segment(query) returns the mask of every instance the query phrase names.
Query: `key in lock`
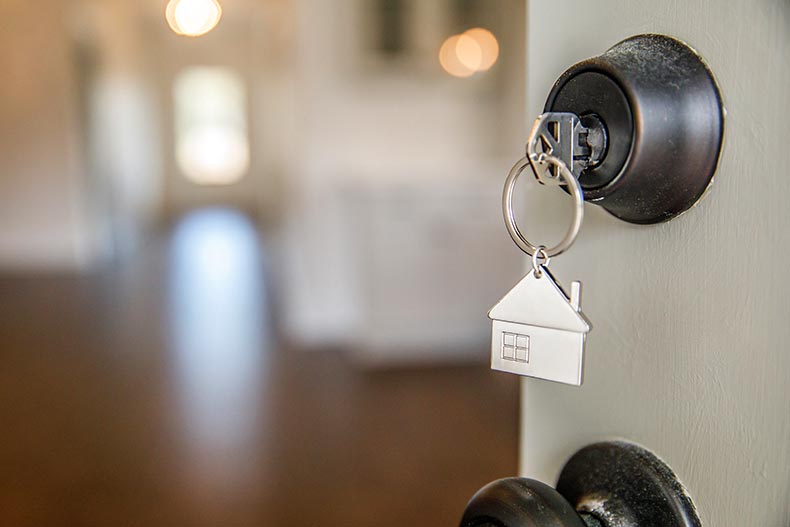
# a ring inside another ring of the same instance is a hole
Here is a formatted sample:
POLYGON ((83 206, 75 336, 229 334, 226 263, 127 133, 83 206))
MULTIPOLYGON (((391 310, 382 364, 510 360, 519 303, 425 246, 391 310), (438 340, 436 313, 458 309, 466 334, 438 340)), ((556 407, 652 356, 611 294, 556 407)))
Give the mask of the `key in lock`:
POLYGON ((582 117, 570 112, 547 112, 540 115, 534 123, 527 148, 527 157, 539 182, 545 184, 558 181, 559 177, 558 166, 537 161, 538 156, 542 153, 551 155, 563 161, 577 179, 582 175, 583 171, 597 166, 605 156, 607 145, 607 133, 605 124, 594 114, 588 114, 582 117))

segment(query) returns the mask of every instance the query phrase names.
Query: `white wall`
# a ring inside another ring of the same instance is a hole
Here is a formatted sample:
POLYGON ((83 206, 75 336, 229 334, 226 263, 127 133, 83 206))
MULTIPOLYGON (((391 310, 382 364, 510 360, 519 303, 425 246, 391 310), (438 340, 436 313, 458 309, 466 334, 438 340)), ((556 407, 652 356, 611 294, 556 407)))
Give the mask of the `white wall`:
MULTIPOLYGON (((687 41, 701 53, 717 76, 728 110, 724 151, 712 190, 696 208, 668 224, 646 227, 626 225, 590 204, 580 238, 571 251, 551 263, 561 281, 583 280, 585 289, 584 310, 594 326, 589 336, 584 386, 579 389, 530 379, 522 381, 521 473, 553 483, 565 459, 587 443, 615 436, 641 443, 663 457, 678 473, 698 507, 704 525, 722 527, 753 525, 777 527, 790 524, 790 324, 790 275, 787 271, 790 242, 790 179, 785 168, 790 162, 788 115, 790 111, 790 3, 780 0, 667 2, 608 0, 601 2, 529 2, 529 110, 537 115, 555 78, 577 60, 599 53, 627 36, 648 32, 667 33, 687 41), (547 20, 564 20, 561 32, 547 20)), ((533 195, 530 199, 538 214, 568 221, 551 207, 557 202, 533 195)))
POLYGON ((160 183, 156 113, 142 55, 137 5, 122 1, 73 0, 69 2, 46 0, 39 2, 4 2, 1 13, 6 22, 0 39, 0 66, 5 76, 0 88, 0 247, 0 268, 22 270, 84 270, 131 249, 157 215, 160 183))
POLYGON ((81 0, 72 12, 78 44, 84 57, 80 68, 83 103, 83 134, 87 159, 87 182, 86 187, 91 225, 98 239, 103 258, 121 258, 135 250, 155 226, 160 216, 163 183, 161 142, 162 138, 160 113, 142 25, 141 6, 121 0, 81 0))
POLYGON ((61 1, 45 0, 32 7, 29 2, 18 1, 4 2, 1 13, 4 21, 0 39, 0 68, 3 72, 3 81, 0 86, 0 158, 2 165, 0 176, 0 268, 54 267, 66 268, 88 264, 92 256, 91 240, 86 225, 84 183, 84 165, 79 137, 78 96, 66 6, 61 1))

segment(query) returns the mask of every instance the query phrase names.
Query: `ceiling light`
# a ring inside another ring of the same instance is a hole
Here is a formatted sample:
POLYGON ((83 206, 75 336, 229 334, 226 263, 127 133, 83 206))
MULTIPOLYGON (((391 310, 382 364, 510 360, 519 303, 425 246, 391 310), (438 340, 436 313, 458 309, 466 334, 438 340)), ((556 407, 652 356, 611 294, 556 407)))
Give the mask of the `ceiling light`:
POLYGON ((170 0, 166 8, 166 18, 169 25, 174 32, 180 35, 195 37, 203 35, 215 28, 222 16, 222 8, 217 0, 170 0))

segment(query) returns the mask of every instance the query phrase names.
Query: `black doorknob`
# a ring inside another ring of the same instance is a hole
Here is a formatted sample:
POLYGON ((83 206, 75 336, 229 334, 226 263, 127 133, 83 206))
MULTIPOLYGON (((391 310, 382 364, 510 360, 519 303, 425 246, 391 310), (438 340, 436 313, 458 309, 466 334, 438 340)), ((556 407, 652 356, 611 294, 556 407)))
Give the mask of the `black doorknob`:
POLYGON ((585 523, 566 499, 551 487, 539 481, 525 478, 505 478, 488 484, 476 493, 465 512, 460 525, 466 527, 587 527, 585 523))
POLYGON ((597 443, 586 447, 577 452, 565 465, 560 476, 556 490, 539 481, 525 478, 506 478, 490 483, 477 492, 466 507, 459 527, 702 527, 690 498, 672 470, 656 456, 640 446, 625 442, 616 441, 597 443))

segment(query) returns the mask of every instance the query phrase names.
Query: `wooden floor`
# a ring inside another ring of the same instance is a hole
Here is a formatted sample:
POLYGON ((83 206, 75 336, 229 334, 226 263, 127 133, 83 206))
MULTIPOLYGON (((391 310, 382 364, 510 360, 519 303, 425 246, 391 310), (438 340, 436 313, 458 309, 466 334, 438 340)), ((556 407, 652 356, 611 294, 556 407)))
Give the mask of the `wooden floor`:
POLYGON ((264 269, 268 258, 255 230, 239 216, 216 212, 187 218, 169 236, 116 269, 89 276, 4 276, 0 283, 0 526, 127 526, 254 526, 259 527, 454 526, 471 494, 487 481, 515 473, 517 445, 517 383, 512 377, 487 371, 486 365, 368 372, 357 368, 338 350, 303 351, 281 343, 273 330, 264 269))

